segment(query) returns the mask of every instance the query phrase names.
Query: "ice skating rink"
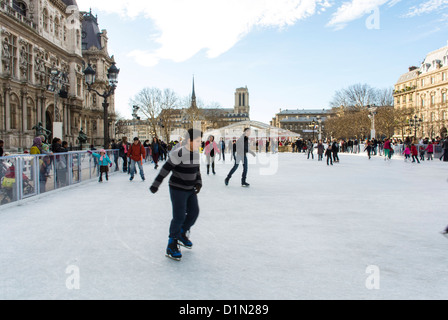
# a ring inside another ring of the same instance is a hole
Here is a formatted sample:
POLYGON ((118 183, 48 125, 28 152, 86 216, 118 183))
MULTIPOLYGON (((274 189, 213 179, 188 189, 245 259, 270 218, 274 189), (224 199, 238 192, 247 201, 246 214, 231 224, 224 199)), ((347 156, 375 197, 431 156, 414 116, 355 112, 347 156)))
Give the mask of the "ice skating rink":
POLYGON ((231 162, 216 164, 216 176, 206 176, 205 164, 201 166, 203 185, 199 198, 201 212, 197 223, 191 231, 192 250, 182 249, 183 257, 181 263, 165 258, 171 212, 167 178, 156 195, 151 194, 148 189, 157 173, 149 163, 144 166, 146 181, 142 183, 138 174, 132 183, 124 173, 113 174, 107 182, 93 181, 25 201, 19 205, 0 207, 0 299, 251 299, 290 300, 313 299, 448 299, 448 239, 439 233, 448 223, 447 197, 448 185, 448 165, 438 160, 419 164, 405 163, 400 157, 387 162, 380 157, 374 157, 369 161, 365 155, 340 155, 341 162, 329 167, 323 162, 308 160, 304 154, 263 155, 250 159, 248 179, 251 188, 240 187, 241 166, 226 188, 224 179, 231 166, 231 162))

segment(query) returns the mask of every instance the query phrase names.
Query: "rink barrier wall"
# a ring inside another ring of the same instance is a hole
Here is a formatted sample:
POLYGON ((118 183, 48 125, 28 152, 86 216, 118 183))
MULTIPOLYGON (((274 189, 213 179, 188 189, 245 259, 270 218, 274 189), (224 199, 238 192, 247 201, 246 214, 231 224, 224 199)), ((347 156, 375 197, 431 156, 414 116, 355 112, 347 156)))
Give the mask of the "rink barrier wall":
MULTIPOLYGON (((67 153, 41 154, 33 155, 29 154, 15 155, 4 157, 0 157, 0 206, 3 205, 16 202, 42 194, 79 184, 84 181, 88 181, 99 177, 99 169, 98 160, 86 151, 72 151, 67 153)), ((109 175, 122 171, 123 165, 123 158, 119 156, 119 149, 107 150, 106 151, 113 165, 109 169, 109 175)), ((93 152, 99 152, 99 150, 90 150, 93 152)), ((145 148, 147 153, 150 148, 145 148)))

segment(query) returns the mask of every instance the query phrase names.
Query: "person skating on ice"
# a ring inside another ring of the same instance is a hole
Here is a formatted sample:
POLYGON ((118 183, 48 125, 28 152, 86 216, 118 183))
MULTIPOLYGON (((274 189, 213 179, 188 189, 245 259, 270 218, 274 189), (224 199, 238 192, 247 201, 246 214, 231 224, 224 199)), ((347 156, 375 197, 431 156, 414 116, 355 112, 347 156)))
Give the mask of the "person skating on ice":
POLYGON ((373 145, 372 145, 371 141, 368 140, 364 149, 364 152, 367 151, 369 161, 371 158, 371 154, 373 149, 373 145))
POLYGON ((318 161, 322 161, 323 160, 323 156, 325 149, 324 145, 323 145, 321 140, 320 139, 317 146, 318 160, 318 161))
POLYGON ((333 155, 331 142, 330 142, 327 147, 326 152, 325 150, 325 155, 327 159, 327 166, 331 165, 329 164, 333 165, 333 161, 332 156, 333 155))
POLYGON ((248 163, 246 154, 249 153, 255 157, 257 155, 252 151, 250 150, 249 145, 249 137, 251 133, 250 128, 245 128, 242 136, 237 140, 236 144, 236 150, 235 163, 233 167, 225 179, 225 183, 227 186, 232 176, 238 168, 241 161, 243 162, 243 170, 241 183, 243 187, 249 187, 250 185, 246 182, 248 167, 248 163))
POLYGON ((414 164, 417 160, 417 163, 421 163, 420 162, 418 158, 418 150, 414 143, 412 144, 411 145, 411 151, 412 161, 414 164))
POLYGON ((156 193, 161 183, 168 174, 172 172, 169 182, 169 189, 172 206, 172 219, 170 224, 168 245, 166 251, 166 256, 172 259, 179 261, 182 257, 179 244, 189 249, 193 246, 188 237, 190 229, 195 223, 199 215, 198 194, 202 187, 202 181, 200 171, 200 156, 198 151, 201 144, 202 132, 196 129, 189 129, 184 146, 172 151, 167 161, 163 166, 150 188, 151 193, 156 193))
POLYGON ((99 171, 100 175, 99 176, 99 181, 97 182, 102 182, 102 176, 104 172, 105 174, 106 181, 108 181, 108 175, 109 167, 113 166, 112 165, 112 162, 106 153, 105 149, 101 149, 99 154, 95 153, 90 150, 86 151, 94 157, 98 159, 99 171))
POLYGON ((310 140, 308 140, 307 147, 308 154, 307 155, 307 159, 309 159, 311 154, 313 161, 314 159, 314 142, 310 140))
POLYGON ((204 152, 206 156, 207 168, 207 174, 208 176, 210 170, 210 166, 211 166, 213 175, 214 174, 216 174, 215 169, 215 161, 216 155, 217 153, 221 155, 220 151, 217 144, 214 140, 214 136, 210 135, 206 143, 205 144, 204 152))
POLYGON ((151 148, 152 156, 154 163, 155 164, 154 169, 157 169, 158 167, 159 158, 164 152, 163 146, 162 145, 160 141, 156 136, 155 138, 154 136, 153 141, 151 144, 151 148))
POLYGON ((144 172, 142 164, 143 159, 145 159, 146 155, 146 151, 145 149, 139 140, 136 136, 133 143, 129 148, 128 152, 128 156, 130 160, 130 175, 131 175, 129 180, 132 181, 134 178, 135 173, 136 175, 136 166, 137 164, 139 168, 139 172, 142 180, 143 182, 145 179, 144 172))

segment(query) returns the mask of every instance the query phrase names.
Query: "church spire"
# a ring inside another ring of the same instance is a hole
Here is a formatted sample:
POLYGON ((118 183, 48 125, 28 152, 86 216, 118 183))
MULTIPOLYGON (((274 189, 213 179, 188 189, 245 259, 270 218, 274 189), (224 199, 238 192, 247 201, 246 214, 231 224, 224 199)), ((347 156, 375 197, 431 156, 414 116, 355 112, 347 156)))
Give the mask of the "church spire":
POLYGON ((195 89, 194 82, 194 74, 193 76, 193 82, 192 91, 191 104, 191 108, 197 108, 196 101, 195 89))

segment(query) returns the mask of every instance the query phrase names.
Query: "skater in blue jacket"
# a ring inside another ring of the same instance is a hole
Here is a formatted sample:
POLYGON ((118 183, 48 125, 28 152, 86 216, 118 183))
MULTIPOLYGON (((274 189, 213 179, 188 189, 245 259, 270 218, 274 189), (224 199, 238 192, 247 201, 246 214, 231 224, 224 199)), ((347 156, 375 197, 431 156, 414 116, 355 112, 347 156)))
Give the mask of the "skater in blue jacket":
POLYGON ((99 154, 97 153, 93 153, 91 150, 86 151, 94 157, 98 159, 98 163, 100 168, 99 173, 100 171, 100 174, 98 182, 102 182, 102 177, 103 173, 105 173, 106 181, 108 181, 108 175, 109 167, 113 166, 112 165, 112 162, 106 153, 105 149, 101 149, 99 154))

